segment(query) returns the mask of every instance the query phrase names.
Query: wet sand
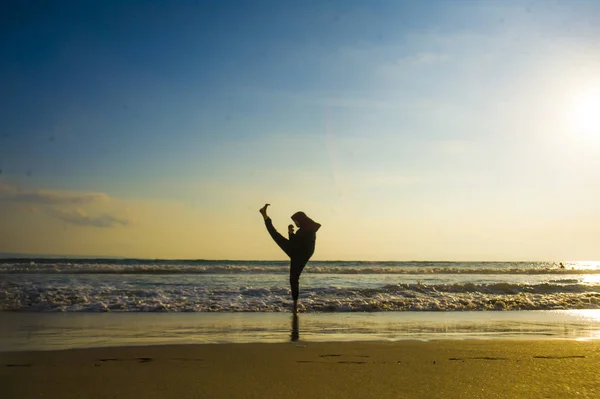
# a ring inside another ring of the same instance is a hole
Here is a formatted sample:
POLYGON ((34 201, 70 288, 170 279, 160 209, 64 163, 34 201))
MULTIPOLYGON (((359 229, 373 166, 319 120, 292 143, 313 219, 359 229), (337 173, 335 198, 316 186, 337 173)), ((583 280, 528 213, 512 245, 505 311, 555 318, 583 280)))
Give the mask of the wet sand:
POLYGON ((514 339, 570 339, 594 339, 600 336, 600 310, 562 310, 556 311, 448 312, 304 313, 295 318, 290 313, 249 313, 245 312, 225 313, 180 313, 112 312, 104 313, 68 312, 62 313, 0 312, 0 351, 34 351, 116 346, 251 343, 286 343, 294 336, 305 342, 333 342, 431 340, 514 339))
POLYGON ((428 342, 406 341, 392 342, 286 343, 148 346, 80 349, 58 351, 0 352, 0 398, 310 398, 521 398, 600 397, 600 379, 597 374, 600 363, 600 341, 546 340, 454 340, 428 342))

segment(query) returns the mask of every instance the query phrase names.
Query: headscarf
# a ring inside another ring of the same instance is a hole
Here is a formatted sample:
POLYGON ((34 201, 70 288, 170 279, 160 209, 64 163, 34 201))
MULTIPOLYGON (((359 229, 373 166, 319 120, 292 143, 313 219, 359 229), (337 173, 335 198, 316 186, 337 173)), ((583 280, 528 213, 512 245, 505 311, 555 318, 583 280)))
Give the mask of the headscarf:
POLYGON ((303 212, 299 211, 292 215, 291 219, 297 222, 299 226, 299 228, 305 230, 313 232, 317 232, 321 226, 320 224, 314 221, 310 218, 303 212))

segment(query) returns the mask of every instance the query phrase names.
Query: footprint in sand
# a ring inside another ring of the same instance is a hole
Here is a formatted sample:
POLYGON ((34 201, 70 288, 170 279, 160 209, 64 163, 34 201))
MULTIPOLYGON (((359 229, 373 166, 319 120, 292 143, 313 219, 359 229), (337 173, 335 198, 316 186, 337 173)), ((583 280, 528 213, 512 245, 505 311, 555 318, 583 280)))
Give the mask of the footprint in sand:
MULTIPOLYGON (((357 358, 369 358, 369 356, 367 355, 353 355, 333 354, 323 354, 318 356, 321 358, 332 357, 340 357, 344 356, 357 358)), ((362 361, 350 361, 352 360, 344 361, 342 360, 335 363, 344 364, 365 364, 368 362, 362 361)), ((332 363, 330 362, 323 362, 308 360, 298 360, 297 363, 332 363)))
POLYGON ((30 367, 33 365, 29 364, 7 364, 4 366, 9 367, 30 367))
MULTIPOLYGON (((324 355, 319 355, 319 357, 339 357, 344 356, 341 354, 322 354, 324 355)), ((367 355, 347 355, 345 356, 351 357, 368 358, 370 357, 367 355)))
POLYGON ((116 358, 112 358, 98 359, 100 362, 123 361, 133 361, 137 360, 139 364, 140 363, 145 363, 150 362, 154 360, 153 358, 149 358, 144 357, 140 358, 129 359, 125 358, 121 359, 116 358))

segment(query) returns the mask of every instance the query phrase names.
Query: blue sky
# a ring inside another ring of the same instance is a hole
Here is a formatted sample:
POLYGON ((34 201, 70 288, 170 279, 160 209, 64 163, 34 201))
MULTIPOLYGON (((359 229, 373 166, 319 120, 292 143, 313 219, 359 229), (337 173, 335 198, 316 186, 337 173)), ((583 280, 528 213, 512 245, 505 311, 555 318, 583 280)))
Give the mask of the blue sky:
POLYGON ((594 200, 600 193, 600 127, 589 121, 585 135, 571 116, 578 100, 600 92, 598 44, 600 4, 590 1, 422 1, 240 2, 236 1, 160 2, 60 1, 56 2, 11 2, 5 9, 1 30, 0 107, 4 110, 0 125, 0 212, 7 221, 0 229, 0 251, 163 257, 270 259, 281 257, 264 232, 255 210, 267 201, 273 204, 274 217, 284 230, 290 214, 301 208, 323 223, 320 259, 547 259, 588 260, 600 256, 596 248, 600 215, 594 200))

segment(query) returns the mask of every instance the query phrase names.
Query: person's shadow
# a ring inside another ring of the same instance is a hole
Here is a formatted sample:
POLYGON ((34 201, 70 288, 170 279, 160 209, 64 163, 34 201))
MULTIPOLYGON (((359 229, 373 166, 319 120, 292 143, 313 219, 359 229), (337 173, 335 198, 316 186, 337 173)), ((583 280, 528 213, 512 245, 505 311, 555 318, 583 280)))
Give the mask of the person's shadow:
POLYGON ((295 342, 299 340, 299 321, 298 316, 295 312, 292 316, 292 326, 291 333, 290 337, 292 342, 295 342))

